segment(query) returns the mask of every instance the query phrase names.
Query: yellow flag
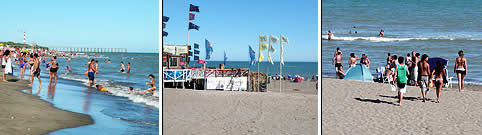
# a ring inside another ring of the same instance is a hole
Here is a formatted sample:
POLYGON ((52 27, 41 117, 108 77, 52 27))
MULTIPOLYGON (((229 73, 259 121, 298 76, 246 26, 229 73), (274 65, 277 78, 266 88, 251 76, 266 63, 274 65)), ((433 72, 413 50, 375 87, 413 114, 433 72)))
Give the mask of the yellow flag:
POLYGON ((259 48, 260 46, 259 50, 266 50, 268 48, 268 44, 264 43, 259 43, 259 48))
POLYGON ((0 46, 3 46, 5 44, 1 43, 0 42, 0 46))
POLYGON ((262 42, 266 42, 267 40, 267 36, 265 35, 260 35, 259 37, 259 41, 262 42))
POLYGON ((258 63, 260 63, 264 58, 263 53, 261 52, 259 52, 258 63))

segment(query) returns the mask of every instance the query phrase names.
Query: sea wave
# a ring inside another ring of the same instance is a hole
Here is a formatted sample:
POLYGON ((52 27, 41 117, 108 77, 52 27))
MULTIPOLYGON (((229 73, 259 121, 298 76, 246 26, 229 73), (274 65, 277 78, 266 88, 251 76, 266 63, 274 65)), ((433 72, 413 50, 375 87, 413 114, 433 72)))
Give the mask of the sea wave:
MULTIPOLYGON (((482 40, 482 38, 475 38, 464 36, 460 36, 456 37, 452 36, 434 36, 424 37, 410 38, 384 37, 369 37, 353 36, 349 36, 345 37, 341 36, 340 37, 336 36, 332 36, 331 40, 347 41, 362 40, 374 42, 385 42, 404 41, 411 41, 424 40, 422 41, 431 40, 439 40, 443 41, 446 40, 450 41, 455 40, 473 40, 475 41, 482 40)), ((328 40, 328 35, 322 35, 322 40, 328 40)))
MULTIPOLYGON (((135 94, 129 93, 128 87, 120 85, 121 83, 109 80, 96 80, 96 83, 106 88, 110 94, 114 96, 125 97, 132 101, 136 103, 141 103, 159 108, 159 91, 156 91, 154 95, 146 94, 135 94)), ((89 82, 87 78, 81 78, 66 76, 59 76, 59 78, 70 80, 72 80, 82 82, 81 84, 85 86, 89 86, 89 82)), ((145 90, 138 88, 134 88, 134 92, 140 92, 145 90)))

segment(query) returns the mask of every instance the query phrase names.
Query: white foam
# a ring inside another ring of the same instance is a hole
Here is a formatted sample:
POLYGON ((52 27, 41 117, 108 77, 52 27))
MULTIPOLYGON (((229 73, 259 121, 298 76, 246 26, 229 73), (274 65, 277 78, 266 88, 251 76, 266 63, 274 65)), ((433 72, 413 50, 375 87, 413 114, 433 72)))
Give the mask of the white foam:
MULTIPOLYGON (((419 40, 428 40, 428 38, 397 38, 379 37, 340 37, 332 36, 331 40, 339 40, 346 41, 361 40, 365 40, 375 42, 383 42, 400 41, 419 40)), ((328 35, 322 35, 322 39, 326 40, 328 39, 328 35)))

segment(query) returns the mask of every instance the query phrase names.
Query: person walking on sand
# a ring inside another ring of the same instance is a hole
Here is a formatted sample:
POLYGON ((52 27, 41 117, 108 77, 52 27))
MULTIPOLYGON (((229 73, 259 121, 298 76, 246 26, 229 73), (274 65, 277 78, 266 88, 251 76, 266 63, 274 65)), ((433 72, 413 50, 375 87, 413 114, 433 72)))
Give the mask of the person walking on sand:
POLYGON ((147 77, 149 77, 150 80, 151 78, 151 82, 148 82, 145 84, 150 85, 152 86, 143 92, 136 92, 139 94, 144 94, 148 92, 152 93, 152 96, 154 96, 156 88, 155 80, 155 76, 151 74, 147 77))
POLYGON ((36 76, 39 82, 39 88, 41 88, 41 84, 40 73, 41 69, 40 71, 40 63, 39 56, 38 54, 34 54, 34 64, 32 68, 33 69, 32 73, 31 82, 29 85, 29 86, 33 86, 34 79, 36 76))
POLYGON ((403 94, 406 93, 406 88, 407 78, 408 80, 407 75, 409 75, 409 72, 406 65, 404 65, 404 59, 403 57, 399 57, 398 60, 399 64, 395 67, 395 77, 394 79, 396 80, 398 89, 399 105, 401 106, 402 101, 403 97, 403 94))
POLYGON ((427 93, 429 90, 429 83, 432 77, 432 75, 430 71, 430 66, 427 61, 428 61, 428 55, 424 54, 423 53, 422 58, 420 63, 418 63, 418 68, 419 66, 418 72, 419 72, 421 76, 420 77, 419 84, 420 82, 420 87, 423 99, 423 102, 426 102, 426 97, 427 93))
POLYGON ((96 68, 95 67, 95 61, 96 60, 92 59, 88 66, 88 73, 89 83, 89 87, 95 86, 95 72, 97 72, 96 68))
POLYGON ((349 55, 351 56, 349 60, 349 68, 350 68, 356 65, 357 62, 360 58, 354 55, 356 54, 352 53, 349 55))
POLYGON ((467 60, 464 56, 464 54, 463 50, 460 50, 458 53, 459 57, 456 58, 456 62, 454 67, 454 71, 457 75, 458 79, 458 84, 459 92, 462 92, 464 88, 464 79, 466 75, 467 71, 467 60))
POLYGON ((331 31, 328 31, 328 40, 331 40, 332 36, 332 35, 331 31))
POLYGON ((446 75, 446 70, 443 64, 439 61, 437 61, 436 64, 437 66, 432 73, 435 77, 435 84, 437 91, 436 89, 437 97, 437 103, 440 103, 441 90, 443 86, 445 77, 446 75))

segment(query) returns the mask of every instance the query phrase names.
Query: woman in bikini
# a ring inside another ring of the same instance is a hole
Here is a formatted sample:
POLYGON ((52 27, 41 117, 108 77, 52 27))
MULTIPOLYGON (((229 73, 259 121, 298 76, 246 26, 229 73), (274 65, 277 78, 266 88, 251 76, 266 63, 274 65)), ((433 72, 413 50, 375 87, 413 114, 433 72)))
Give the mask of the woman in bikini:
POLYGON ((22 52, 20 56, 20 60, 19 62, 21 71, 20 74, 21 80, 24 80, 24 76, 26 67, 26 63, 27 61, 25 55, 26 57, 26 53, 24 52, 22 52))
POLYGON ((464 54, 463 50, 458 51, 459 57, 456 58, 456 62, 454 67, 454 71, 457 75, 458 79, 458 82, 459 92, 462 92, 464 88, 464 79, 466 75, 467 71, 467 61, 465 57, 464 59, 464 54))
POLYGON ((440 103, 441 90, 443 86, 444 79, 446 75, 446 70, 445 68, 439 60, 438 62, 437 60, 436 65, 437 66, 432 73, 435 77, 435 84, 437 91, 436 89, 437 97, 437 103, 440 103))
POLYGON ((53 78, 55 79, 55 83, 57 83, 57 72, 59 68, 58 64, 56 60, 56 56, 53 56, 51 60, 46 64, 49 65, 47 64, 52 64, 52 66, 50 68, 49 80, 49 84, 51 83, 53 78))

